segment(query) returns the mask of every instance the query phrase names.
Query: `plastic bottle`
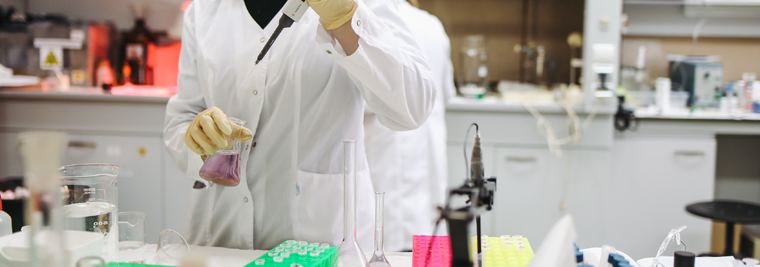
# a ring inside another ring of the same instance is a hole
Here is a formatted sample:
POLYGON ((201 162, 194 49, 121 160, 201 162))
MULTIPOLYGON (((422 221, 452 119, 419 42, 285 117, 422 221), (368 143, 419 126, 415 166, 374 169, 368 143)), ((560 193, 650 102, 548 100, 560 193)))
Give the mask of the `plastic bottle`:
POLYGON ((2 210, 2 200, 0 197, 0 237, 12 234, 12 223, 11 218, 7 213, 2 210))

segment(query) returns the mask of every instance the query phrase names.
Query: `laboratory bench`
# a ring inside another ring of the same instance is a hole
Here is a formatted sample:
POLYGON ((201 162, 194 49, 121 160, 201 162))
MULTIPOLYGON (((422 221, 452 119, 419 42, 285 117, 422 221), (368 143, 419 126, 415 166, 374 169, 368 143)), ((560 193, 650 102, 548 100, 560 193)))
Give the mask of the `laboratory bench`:
MULTIPOLYGON (((709 251, 710 222, 687 214, 683 209, 689 203, 713 199, 716 189, 716 136, 727 134, 760 135, 760 120, 678 118, 640 114, 637 131, 616 132, 613 127, 614 104, 593 108, 574 108, 581 122, 590 117, 577 144, 563 145, 560 153, 550 151, 547 139, 539 133, 536 117, 521 104, 489 99, 477 101, 453 97, 446 106, 448 181, 449 187, 461 184, 466 176, 463 149, 467 127, 474 122, 479 123, 486 177, 498 177, 494 209, 484 214, 482 222, 484 234, 495 236, 506 234, 527 236, 537 248, 553 224, 565 214, 572 213, 579 234, 578 245, 582 247, 596 247, 606 244, 612 245, 636 259, 651 257, 670 229, 688 224, 683 236, 691 251, 709 251)), ((185 178, 165 149, 162 136, 166 102, 174 92, 167 88, 151 91, 114 88, 111 92, 90 88, 72 88, 67 92, 44 92, 40 90, 0 90, 0 178, 23 175, 21 158, 18 153, 17 136, 19 132, 39 129, 67 131, 71 141, 63 163, 107 162, 123 167, 119 176, 119 211, 142 211, 148 213, 147 236, 157 236, 162 229, 174 229, 184 234, 192 181, 185 178)), ((530 104, 561 139, 566 135, 568 117, 564 109, 555 104, 530 104)), ((469 139, 468 152, 473 143, 469 139)))
POLYGON ((0 178, 23 175, 23 166, 18 146, 18 132, 34 130, 51 130, 64 131, 69 134, 69 141, 62 164, 88 163, 109 163, 121 166, 119 177, 119 211, 141 211, 147 213, 146 228, 147 236, 157 236, 162 229, 174 229, 184 234, 186 215, 189 207, 185 203, 189 203, 192 184, 177 167, 165 148, 162 136, 166 103, 173 93, 171 88, 156 88, 148 90, 137 90, 133 88, 115 88, 109 92, 101 89, 72 87, 66 92, 46 92, 38 87, 12 90, 4 89, 0 91, 0 178))

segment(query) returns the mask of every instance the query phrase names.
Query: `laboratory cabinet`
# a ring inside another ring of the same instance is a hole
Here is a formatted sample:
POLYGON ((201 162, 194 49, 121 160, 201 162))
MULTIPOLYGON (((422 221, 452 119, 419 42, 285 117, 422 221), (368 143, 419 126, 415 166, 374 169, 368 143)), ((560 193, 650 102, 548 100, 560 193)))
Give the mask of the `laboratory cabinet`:
POLYGON ((713 200, 715 182, 716 142, 714 136, 706 135, 699 136, 662 134, 658 135, 637 134, 628 132, 616 136, 612 149, 612 159, 613 173, 611 177, 607 200, 607 214, 605 218, 609 243, 634 258, 654 257, 660 245, 670 230, 684 225, 689 227, 683 231, 681 236, 690 251, 701 253, 709 251, 711 226, 710 220, 694 216, 685 211, 685 207, 690 203, 713 200))
POLYGON ((140 211, 148 214, 146 225, 147 242, 155 243, 161 230, 174 229, 184 234, 193 181, 186 178, 166 151, 162 135, 166 98, 124 98, 117 96, 36 95, 0 95, 0 114, 13 114, 0 118, 0 177, 23 176, 23 164, 18 147, 18 133, 33 130, 50 130, 67 132, 68 142, 62 156, 62 164, 103 163, 114 164, 122 167, 118 176, 119 211, 140 211))
MULTIPOLYGON (((475 121, 479 124, 486 177, 497 176, 497 186, 493 209, 483 214, 481 222, 483 233, 490 236, 507 235, 524 235, 536 250, 552 226, 565 214, 572 214, 579 235, 578 244, 585 247, 593 247, 605 244, 604 216, 605 212, 604 196, 610 172, 610 149, 614 132, 610 113, 603 112, 590 121, 578 144, 563 146, 562 154, 558 157, 549 151, 547 141, 537 130, 535 117, 520 107, 496 107, 492 110, 477 110, 449 105, 446 114, 449 175, 449 187, 462 184, 465 172, 463 145, 467 126, 475 121)), ((543 109, 543 116, 554 129, 567 129, 567 117, 562 110, 543 109)), ((471 153, 473 129, 470 133, 467 156, 471 153)), ((564 136, 563 132, 556 131, 557 136, 564 136)), ((580 112, 583 117, 588 114, 580 112)))

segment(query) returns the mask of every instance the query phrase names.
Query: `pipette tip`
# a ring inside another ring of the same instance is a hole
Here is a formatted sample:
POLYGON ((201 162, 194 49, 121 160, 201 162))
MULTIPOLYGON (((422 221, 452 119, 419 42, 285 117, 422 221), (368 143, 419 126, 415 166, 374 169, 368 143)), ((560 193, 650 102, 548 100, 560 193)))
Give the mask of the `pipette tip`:
POLYGON ((256 66, 260 61, 261 60, 256 60, 255 63, 256 66))

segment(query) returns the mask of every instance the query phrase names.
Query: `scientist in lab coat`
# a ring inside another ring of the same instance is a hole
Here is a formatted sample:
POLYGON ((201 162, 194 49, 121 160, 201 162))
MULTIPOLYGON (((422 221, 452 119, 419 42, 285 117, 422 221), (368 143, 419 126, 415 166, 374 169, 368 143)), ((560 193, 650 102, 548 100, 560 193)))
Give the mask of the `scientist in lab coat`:
MULTIPOLYGON (((412 250, 412 235, 432 235, 434 224, 439 215, 436 207, 443 206, 447 184, 445 105, 446 99, 455 94, 453 71, 450 55, 450 41, 440 21, 433 15, 414 6, 405 0, 396 0, 398 4, 399 16, 407 22, 430 67, 438 89, 432 114, 419 129, 408 131, 395 131, 382 123, 382 115, 371 112, 371 104, 367 109, 364 120, 366 151, 373 185, 376 191, 385 192, 384 245, 386 251, 412 250)), ((439 228, 439 232, 446 233, 443 224, 439 228)), ((415 6, 418 1, 412 0, 415 6)))
MULTIPOLYGON (((373 110, 382 124, 394 130, 414 130, 426 121, 435 103, 436 91, 431 72, 405 21, 400 18, 394 0, 308 0, 311 8, 298 23, 283 31, 267 55, 258 65, 253 65, 256 57, 276 27, 280 15, 279 11, 265 24, 250 15, 246 4, 256 1, 231 0, 194 0, 185 13, 179 68, 178 91, 168 102, 164 133, 166 147, 188 178, 199 180, 202 154, 210 154, 225 143, 221 135, 232 135, 246 142, 243 147, 240 184, 235 187, 214 186, 193 190, 189 219, 189 240, 191 244, 246 249, 269 249, 289 239, 326 243, 336 246, 342 241, 343 191, 343 140, 357 140, 357 238, 364 251, 371 251, 374 213, 373 190, 364 152, 363 112, 365 103, 373 110), (247 121, 248 130, 228 124, 227 116, 247 121)), ((277 11, 284 4, 283 0, 275 7, 277 11)), ((278 1, 260 1, 269 5, 278 1)))

